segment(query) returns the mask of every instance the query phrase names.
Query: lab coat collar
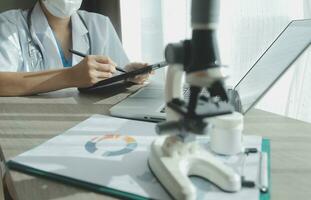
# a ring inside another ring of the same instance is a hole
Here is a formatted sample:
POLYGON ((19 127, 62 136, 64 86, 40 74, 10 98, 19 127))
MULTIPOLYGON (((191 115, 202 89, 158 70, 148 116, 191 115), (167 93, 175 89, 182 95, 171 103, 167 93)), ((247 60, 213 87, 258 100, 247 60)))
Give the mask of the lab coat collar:
MULTIPOLYGON (((61 58, 55 38, 52 30, 49 25, 47 18, 43 12, 39 2, 38 1, 33 10, 31 18, 32 25, 35 32, 43 47, 43 52, 47 57, 46 65, 51 68, 57 67, 59 68, 63 66, 61 58)), ((81 19, 77 12, 71 16, 72 32, 72 41, 73 49, 81 52, 86 54, 90 54, 90 42, 87 36, 89 33, 87 28, 81 19)), ((76 55, 72 55, 72 64, 74 65, 80 62, 83 58, 76 55)))
MULTIPOLYGON (((85 54, 90 54, 90 42, 88 36, 89 32, 86 26, 81 19, 80 16, 82 17, 82 14, 78 15, 80 14, 76 13, 71 16, 72 32, 72 37, 73 41, 72 43, 73 47, 72 48, 77 51, 81 52, 85 54)), ((82 57, 76 55, 72 55, 72 61, 73 65, 74 65, 80 62, 83 58, 80 58, 82 57)))
MULTIPOLYGON (((51 28, 50 27, 47 19, 44 13, 43 12, 39 2, 37 2, 32 12, 32 18, 31 16, 32 23, 37 34, 38 33, 44 33, 48 32, 51 28)), ((87 28, 81 20, 78 14, 76 13, 71 16, 72 26, 72 31, 78 35, 82 36, 88 34, 88 30, 87 28)))
POLYGON ((62 68, 63 66, 60 54, 58 48, 57 43, 52 30, 50 27, 47 19, 41 8, 39 1, 38 1, 35 6, 32 12, 31 18, 31 22, 33 30, 35 34, 40 42, 38 45, 40 46, 45 58, 45 63, 46 69, 49 69, 62 68))
POLYGON ((37 35, 38 34, 43 34, 49 31, 50 31, 51 28, 50 27, 46 17, 40 5, 39 1, 38 1, 32 11, 31 22, 34 29, 37 35))
POLYGON ((88 34, 88 30, 86 26, 82 21, 78 13, 74 13, 71 17, 72 25, 72 31, 78 35, 82 36, 88 34))

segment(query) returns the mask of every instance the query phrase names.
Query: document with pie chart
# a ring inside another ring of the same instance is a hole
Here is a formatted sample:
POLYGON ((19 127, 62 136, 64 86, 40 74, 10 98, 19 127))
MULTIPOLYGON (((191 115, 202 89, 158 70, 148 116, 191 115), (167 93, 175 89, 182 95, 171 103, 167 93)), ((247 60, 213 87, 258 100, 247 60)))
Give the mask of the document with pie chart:
MULTIPOLYGON (((171 199, 167 193, 151 172, 148 166, 148 158, 150 145, 156 136, 155 129, 155 123, 146 122, 116 118, 102 115, 95 115, 60 135, 53 138, 39 146, 20 155, 9 161, 9 167, 18 170, 35 175, 38 175, 78 186, 84 187, 94 191, 122 198, 131 199, 143 198, 162 199, 171 199)), ((222 192, 216 187, 211 184, 206 183, 206 181, 192 179, 198 187, 200 198, 213 197, 221 197, 222 192), (210 192, 210 196, 205 196, 207 188, 210 192)), ((258 199, 260 195, 256 189, 239 192, 235 198, 231 195, 225 195, 226 199, 241 199, 241 197, 249 197, 246 199, 258 199)), ((247 170, 249 177, 256 177, 257 173, 257 167, 254 163, 258 162, 255 156, 248 161, 253 164, 247 170)), ((254 147, 261 148, 261 137, 249 137, 247 140, 250 145, 254 147)), ((220 158, 233 163, 239 163, 239 158, 220 158)), ((201 139, 204 144, 204 137, 201 139)))

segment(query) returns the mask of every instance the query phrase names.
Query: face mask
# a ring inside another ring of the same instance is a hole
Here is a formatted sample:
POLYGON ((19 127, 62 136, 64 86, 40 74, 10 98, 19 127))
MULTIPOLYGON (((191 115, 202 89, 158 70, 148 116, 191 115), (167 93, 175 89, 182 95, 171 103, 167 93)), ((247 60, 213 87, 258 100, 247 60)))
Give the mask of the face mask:
POLYGON ((71 16, 73 14, 81 7, 82 1, 83 0, 42 0, 42 2, 46 8, 53 16, 61 18, 67 18, 71 16))

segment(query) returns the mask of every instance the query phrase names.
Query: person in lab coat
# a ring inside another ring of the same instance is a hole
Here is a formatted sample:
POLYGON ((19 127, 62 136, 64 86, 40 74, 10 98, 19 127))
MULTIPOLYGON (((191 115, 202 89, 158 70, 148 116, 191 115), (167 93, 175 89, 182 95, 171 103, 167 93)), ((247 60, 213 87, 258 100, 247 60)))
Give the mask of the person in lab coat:
MULTIPOLYGON (((112 77, 116 70, 116 65, 121 66, 125 66, 125 70, 129 71, 146 66, 146 64, 140 63, 130 63, 123 49, 120 41, 109 19, 105 16, 84 11, 78 11, 82 3, 82 0, 39 0, 33 8, 29 10, 11 10, 0 14, 0 96, 17 96, 34 94, 62 89, 72 87, 86 87, 91 86, 99 81, 112 77), (83 58, 73 55, 69 51, 70 48, 91 56, 83 58)), ((133 82, 141 84, 148 78, 148 74, 134 78, 133 82)))

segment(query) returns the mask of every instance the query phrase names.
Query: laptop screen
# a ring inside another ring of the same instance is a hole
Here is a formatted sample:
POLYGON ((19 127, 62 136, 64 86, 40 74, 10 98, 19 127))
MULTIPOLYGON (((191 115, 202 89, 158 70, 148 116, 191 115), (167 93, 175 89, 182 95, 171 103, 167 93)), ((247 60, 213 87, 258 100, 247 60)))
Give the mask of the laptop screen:
POLYGON ((295 61, 309 46, 311 42, 311 19, 306 20, 296 20, 291 22, 283 31, 272 44, 239 82, 234 89, 238 92, 241 101, 242 107, 242 112, 245 113, 257 103, 261 98, 271 87, 285 72, 295 61))

